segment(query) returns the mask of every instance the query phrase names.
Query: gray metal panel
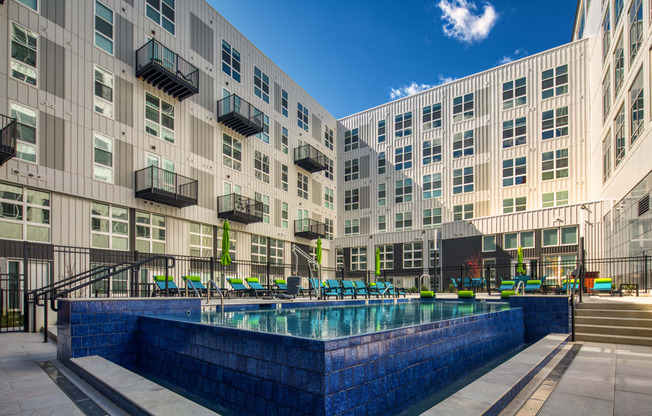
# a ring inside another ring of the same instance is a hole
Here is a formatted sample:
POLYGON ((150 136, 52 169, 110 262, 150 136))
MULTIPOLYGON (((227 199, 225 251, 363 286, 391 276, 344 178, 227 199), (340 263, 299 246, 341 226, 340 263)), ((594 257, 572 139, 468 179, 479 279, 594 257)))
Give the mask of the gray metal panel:
POLYGON ((46 38, 41 36, 39 48, 40 68, 39 78, 40 82, 40 89, 64 99, 65 85, 65 50, 62 46, 55 43, 46 38))
POLYGON ((320 118, 318 117, 313 113, 312 116, 312 136, 319 142, 321 139, 322 130, 322 126, 320 118))
POLYGON ((490 126, 483 126, 476 128, 475 133, 474 131, 477 154, 482 154, 486 152, 490 152, 492 147, 490 141, 490 126))
POLYGON ((276 198, 274 200, 274 212, 278 215, 274 215, 274 226, 279 227, 281 227, 281 216, 282 202, 280 199, 276 198))
POLYGON ((134 184, 133 145, 120 140, 115 140, 115 153, 116 169, 114 169, 115 175, 115 183, 116 185, 128 188, 133 188, 134 184))
POLYGON ((475 100, 477 104, 477 116, 483 116, 489 114, 490 109, 489 100, 489 88, 484 88, 477 91, 476 92, 475 100))
POLYGON ((66 0, 41 0, 41 15, 53 23, 65 28, 65 20, 66 0))
POLYGON ((65 131, 64 120, 53 115, 40 112, 39 118, 40 122, 39 128, 40 132, 39 139, 39 164, 49 168, 64 171, 64 164, 65 142, 64 138, 65 131))
POLYGON ((368 217, 367 217, 360 218, 359 224, 360 226, 360 232, 362 235, 369 234, 370 232, 370 218, 368 217))
POLYGON ((192 101, 197 103, 201 106, 208 110, 212 113, 216 104, 216 100, 214 98, 214 81, 212 77, 208 74, 200 70, 199 71, 199 83, 201 92, 191 97, 192 101))
POLYGON ((360 158, 360 177, 361 179, 366 178, 368 178, 370 174, 370 157, 369 155, 365 155, 360 158))
POLYGON ((126 3, 133 7, 134 5, 134 4, 133 0, 124 0, 126 3))
POLYGON ((312 190, 313 188, 312 202, 317 205, 321 205, 322 203, 323 196, 322 187, 321 183, 320 183, 314 179, 312 179, 312 190))
POLYGON ((488 216, 490 213, 490 201, 478 201, 480 202, 475 202, 474 207, 474 217, 481 217, 488 216))
POLYGON ((214 176, 211 174, 195 168, 191 168, 190 178, 198 180, 198 206, 203 208, 214 209, 216 201, 216 198, 214 192, 214 176))
POLYGON ((363 209, 369 209, 370 207, 370 190, 369 186, 365 186, 360 188, 359 197, 360 195, 360 208, 363 209))
POLYGON ((281 126, 279 122, 275 120, 274 123, 274 137, 273 142, 274 148, 280 151, 282 149, 281 136, 281 126))
POLYGON ((274 183, 277 189, 282 189, 282 180, 281 176, 282 170, 282 163, 278 160, 274 160, 274 170, 276 173, 274 176, 274 183))
MULTIPOLYGON (((487 163, 476 165, 474 172, 474 182, 476 187, 476 191, 487 191, 491 189, 493 176, 492 164, 487 163)), ((479 217, 476 213, 475 217, 479 217)))
POLYGON ((190 33, 190 48, 212 64, 214 58, 213 54, 214 42, 214 34, 212 29, 193 13, 190 13, 190 23, 189 27, 190 33))
POLYGON ((372 125, 370 124, 364 124, 359 130, 359 147, 360 149, 364 148, 369 147, 369 144, 372 139, 372 125))
POLYGON ((133 93, 134 85, 120 77, 115 76, 115 107, 116 105, 115 114, 116 121, 117 121, 133 128, 133 93))
POLYGON ((190 148, 191 152, 197 155, 205 157, 211 160, 213 159, 214 151, 214 145, 215 141, 214 136, 214 129, 212 125, 201 120, 191 115, 190 118, 190 148))
POLYGON ((274 95, 273 100, 274 104, 274 108, 277 112, 281 113, 281 101, 282 97, 281 93, 281 89, 280 85, 275 82, 274 83, 274 95))
POLYGON ((129 21, 121 15, 117 13, 114 13, 115 19, 115 48, 114 52, 116 58, 130 66, 134 66, 135 53, 136 49, 134 43, 134 34, 133 23, 129 21))

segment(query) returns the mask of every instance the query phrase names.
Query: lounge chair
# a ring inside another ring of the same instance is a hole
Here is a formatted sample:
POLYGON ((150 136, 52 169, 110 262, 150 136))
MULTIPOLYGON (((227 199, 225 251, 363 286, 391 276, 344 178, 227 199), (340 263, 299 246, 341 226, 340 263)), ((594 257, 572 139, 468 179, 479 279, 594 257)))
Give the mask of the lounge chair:
POLYGON ((287 291, 287 284, 286 280, 282 279, 274 279, 274 285, 277 291, 283 292, 287 291))
POLYGON ((539 280, 528 280, 525 285, 524 292, 526 293, 531 292, 529 293, 537 292, 541 290, 541 281, 539 280))
POLYGON ((594 295, 597 292, 608 292, 613 297, 612 278, 597 278, 594 282, 593 287, 589 289, 588 293, 591 294, 592 291, 594 295))
POLYGON ((194 292, 198 297, 203 295, 207 293, 208 289, 205 287, 201 281, 201 277, 192 275, 190 276, 182 276, 182 278, 186 283, 187 288, 192 292, 194 292))
POLYGON ((515 285, 515 281, 510 280, 506 280, 501 282, 501 285, 498 290, 501 292, 504 291, 509 291, 514 290, 515 285))
POLYGON ((376 282, 376 289, 379 295, 382 296, 386 296, 388 297, 392 295, 390 291, 391 284, 390 283, 382 282, 376 282))
POLYGON ((231 279, 226 279, 232 289, 232 292, 237 296, 241 296, 252 293, 252 290, 246 287, 244 284, 242 279, 230 278, 231 279))
POLYGON ((254 277, 250 277, 245 279, 246 283, 248 284, 250 288, 253 292, 256 297, 258 297, 259 293, 264 296, 265 295, 271 295, 272 291, 271 290, 266 288, 260 284, 259 279, 254 277))
POLYGON ((458 291, 458 300, 464 300, 466 301, 471 300, 475 300, 475 294, 474 292, 469 290, 470 291, 458 291))
POLYGON ((324 289, 324 296, 328 297, 329 296, 340 296, 342 293, 342 288, 340 285, 339 281, 335 280, 327 280, 326 285, 327 285, 324 289))
MULTIPOLYGON (((166 276, 156 275, 158 276, 153 276, 154 281, 156 286, 151 296, 156 296, 157 293, 163 294, 166 290, 166 276)), ((167 276, 167 291, 166 296, 171 295, 177 295, 180 291, 174 282, 172 276, 167 276)))
POLYGON ((561 293, 565 293, 569 290, 577 290, 579 286, 579 280, 577 279, 564 279, 562 282, 561 293))
POLYGON ((353 282, 356 288, 355 290, 356 292, 356 298, 358 295, 365 296, 366 296, 370 294, 365 285, 364 282, 360 281, 355 281, 353 282))
POLYGON ((341 291, 343 297, 346 296, 350 296, 355 299, 357 290, 356 286, 353 281, 347 280, 342 280, 341 282, 342 286, 341 291))
POLYGON ((323 287, 319 279, 317 278, 310 278, 309 281, 309 292, 311 295, 314 291, 314 293, 316 297, 320 297, 323 291, 323 287))

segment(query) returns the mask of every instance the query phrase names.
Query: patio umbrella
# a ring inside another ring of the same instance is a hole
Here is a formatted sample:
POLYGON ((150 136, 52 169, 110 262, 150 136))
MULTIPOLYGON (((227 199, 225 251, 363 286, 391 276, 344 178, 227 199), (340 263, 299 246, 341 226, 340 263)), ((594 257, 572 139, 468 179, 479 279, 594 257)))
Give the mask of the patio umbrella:
POLYGON ((317 261, 320 266, 322 262, 322 241, 320 237, 317 241, 316 258, 317 261))
POLYGON ((521 246, 520 245, 518 249, 517 260, 517 266, 516 273, 519 275, 524 275, 525 273, 523 262, 523 251, 521 246))
POLYGON ((381 272, 380 271, 380 249, 378 248, 376 248, 375 255, 375 274, 376 276, 380 276, 381 272))
POLYGON ((229 254, 230 246, 230 238, 229 234, 230 228, 229 224, 226 219, 223 225, 222 246, 222 255, 220 259, 220 263, 224 266, 228 266, 232 261, 229 254))

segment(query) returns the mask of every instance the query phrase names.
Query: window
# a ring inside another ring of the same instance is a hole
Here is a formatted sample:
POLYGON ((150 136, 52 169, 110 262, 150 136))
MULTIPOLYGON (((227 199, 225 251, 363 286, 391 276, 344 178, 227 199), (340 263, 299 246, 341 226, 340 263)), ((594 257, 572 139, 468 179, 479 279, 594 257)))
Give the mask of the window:
POLYGON ((269 104, 269 76, 263 72, 256 66, 254 66, 254 94, 266 103, 269 104))
POLYGON ((381 143, 385 142, 386 138, 386 120, 379 120, 377 124, 377 128, 378 140, 377 138, 378 143, 381 143))
POLYGON ((113 95, 113 74, 95 65, 94 70, 94 111, 113 119, 114 114, 113 95))
POLYGON ((38 35, 12 22, 11 45, 11 76, 32 85, 36 85, 37 81, 37 43, 38 35))
POLYGON ((268 224, 270 223, 270 197, 261 193, 258 192, 254 192, 254 200, 258 202, 262 202, 263 206, 262 208, 263 216, 263 223, 268 224))
POLYGON ((270 183, 270 178, 269 174, 270 170, 269 163, 269 156, 263 153, 258 150, 255 150, 255 159, 254 164, 255 178, 262 181, 266 183, 270 183))
POLYGON ((297 126, 307 132, 308 130, 309 132, 309 120, 308 122, 309 113, 308 109, 300 103, 298 101, 297 106, 297 126))
POLYGON ((624 68, 625 66, 624 57, 623 36, 621 36, 618 41, 614 53, 614 96, 616 96, 623 84, 624 78, 624 68))
POLYGON ((630 24, 629 36, 630 42, 630 63, 634 60, 641 46, 643 34, 643 15, 642 0, 633 0, 629 10, 630 24))
POLYGON ((423 108, 422 123, 423 121, 423 132, 440 127, 441 127, 442 123, 442 118, 441 103, 437 103, 423 108))
POLYGON ((344 250, 342 249, 336 249, 336 266, 337 270, 343 270, 344 266, 344 250))
POLYGON ((94 179, 112 183, 113 181, 113 140, 105 136, 95 133, 94 136, 94 179))
POLYGON ((550 97, 559 96, 568 93, 568 65, 563 65, 553 69, 546 70, 542 74, 542 99, 552 98, 550 97))
POLYGON ((615 120, 615 166, 618 166, 624 158, 626 151, 625 126, 625 109, 624 104, 620 109, 615 120))
POLYGON ((346 152, 354 150, 359 148, 359 130, 360 129, 356 128, 351 130, 346 130, 344 134, 344 151, 346 152))
POLYGON ((146 9, 146 16, 163 27, 166 30, 173 35, 175 34, 175 0, 147 0, 146 9))
POLYGON ((334 238, 334 220, 332 219, 326 218, 325 221, 325 238, 332 241, 334 238))
POLYGON ((474 117, 474 94, 470 93, 463 96, 455 97, 453 101, 453 123, 471 119, 474 117))
POLYGON ((367 268, 367 247, 351 247, 351 271, 366 270, 367 268))
POLYGON ((21 3, 34 10, 34 11, 38 11, 37 7, 38 1, 39 0, 17 0, 21 3))
POLYGON ((378 157, 378 173, 379 175, 387 173, 386 172, 386 153, 384 152, 379 152, 378 157))
POLYGON ((386 219, 386 215, 379 215, 378 218, 378 232, 386 232, 387 228, 386 219))
POLYGON ((472 166, 470 167, 461 168, 453 170, 453 194, 469 193, 474 191, 474 167, 472 166))
POLYGON ((397 138, 406 137, 412 134, 412 112, 408 112, 403 114, 395 116, 395 137, 397 138))
POLYGON ((569 163, 568 148, 563 149, 559 149, 555 151, 543 152, 542 155, 542 180, 549 180, 569 177, 569 168, 568 170, 569 163))
POLYGON ((433 174, 423 175, 423 199, 428 199, 441 197, 442 192, 441 189, 441 173, 437 173, 433 174))
POLYGON ((395 170, 398 171, 406 169, 412 168, 412 145, 406 145, 408 146, 400 147, 396 148, 395 153, 395 170))
POLYGON ((46 192, 0 183, 0 238, 4 238, 16 240, 22 240, 42 242, 50 242, 50 194, 46 192))
POLYGON ((556 192, 544 193, 542 196, 542 208, 547 208, 557 206, 567 205, 569 202, 568 191, 558 191, 556 192))
POLYGON ((518 185, 527 184, 527 178, 526 174, 527 168, 526 157, 521 157, 513 159, 507 159, 503 161, 503 187, 518 185))
POLYGON ((96 0, 95 5, 95 45, 110 54, 113 55, 113 11, 103 4, 96 0))
POLYGON ((190 247, 190 256, 213 257, 213 227, 209 225, 191 222, 190 225, 190 239, 189 243, 190 247))
POLYGON ((518 234, 517 232, 515 233, 506 233, 504 236, 504 242, 503 249, 506 250, 514 250, 518 248, 518 234))
POLYGON ((240 84, 241 78, 241 56, 238 50, 232 47, 229 43, 222 39, 222 71, 227 75, 231 77, 240 84))
POLYGON ((11 117, 17 119, 17 142, 16 157, 19 159, 30 162, 36 162, 36 119, 37 115, 36 111, 24 106, 13 103, 11 105, 11 117))
POLYGON ((91 202, 91 243, 93 248, 102 248, 120 250, 128 250, 129 224, 129 213, 128 209, 107 204, 91 202))
POLYGON ((602 46, 603 50, 603 64, 606 58, 609 51, 611 38, 610 11, 609 7, 607 5, 607 10, 603 22, 602 26, 603 32, 602 46))
POLYGON ((463 156, 468 156, 474 154, 474 130, 469 130, 453 134, 453 158, 459 158, 463 156))
POLYGON ((617 26, 619 22, 624 7, 623 2, 623 0, 614 0, 614 26, 617 26))
POLYGON ((534 248, 535 244, 534 243, 534 231, 526 231, 524 232, 520 232, 519 235, 520 247, 525 248, 534 248))
POLYGON ((508 148, 526 144, 527 140, 526 134, 527 132, 527 128, 526 117, 522 117, 514 120, 503 121, 503 136, 502 148, 508 148))
POLYGON ((544 111, 542 115, 542 139, 545 140, 557 137, 560 137, 568 135, 568 126, 569 122, 568 117, 568 106, 552 110, 544 111))
POLYGON ((603 182, 607 181, 611 174, 611 131, 609 131, 602 144, 603 160, 603 182))
POLYGON ((308 200, 308 176, 298 172, 297 175, 297 182, 298 196, 303 199, 308 200))
POLYGON ((509 109, 527 104, 527 100, 526 91, 527 88, 526 83, 526 78, 524 77, 515 80, 503 83, 503 110, 509 109))
POLYGON ((395 230, 397 231, 408 230, 412 230, 413 223, 412 212, 406 212, 402 213, 395 213, 395 230))
POLYGON ((472 202, 471 204, 457 205, 453 206, 453 220, 456 221, 472 219, 473 217, 474 205, 472 202))
POLYGON ((269 264, 283 264, 284 260, 284 244, 282 240, 277 240, 269 237, 269 264))
POLYGON ((404 261, 403 263, 404 269, 408 269, 423 268, 423 243, 418 243, 405 243, 403 246, 403 255, 404 261))
POLYGON ((561 239, 561 245, 572 245, 577 244, 577 228, 575 227, 565 227, 560 229, 561 239))
POLYGON ((284 127, 281 127, 281 143, 282 151, 285 155, 289 154, 289 144, 288 133, 288 129, 284 127))
POLYGON ((559 244, 558 241, 558 230, 559 229, 556 228, 552 229, 544 229, 542 232, 542 247, 556 246, 559 244))
MULTIPOLYGON (((265 143, 269 144, 270 140, 269 135, 269 116, 263 113, 262 117, 263 123, 263 131, 260 133, 258 133, 254 136, 256 137, 265 143)), ((259 110, 255 109, 257 113, 259 110)))
POLYGON ((334 208, 334 190, 327 187, 325 187, 325 196, 324 194, 325 200, 325 207, 328 209, 333 210, 334 208))
POLYGON ((641 68, 635 79, 630 90, 630 119, 631 123, 630 138, 630 143, 633 144, 642 133, 644 128, 644 112, 643 83, 642 70, 641 68))
POLYGON ((286 90, 282 89, 281 94, 281 112, 284 117, 288 118, 289 114, 289 104, 288 93, 286 90))
POLYGON ((333 160, 326 156, 325 157, 325 162, 326 168, 324 172, 324 174, 327 179, 334 180, 334 164, 333 160))
MULTIPOLYGON (((230 245, 229 250, 229 255, 232 260, 236 260, 236 238, 237 234, 232 229, 229 233, 229 241, 230 245)), ((218 258, 221 258, 222 254, 222 245, 223 231, 218 233, 217 240, 218 258)))
POLYGON ((241 160, 242 156, 242 145, 241 141, 237 139, 232 137, 225 133, 223 133, 223 165, 241 172, 242 166, 241 160))
POLYGON ((281 202, 281 224, 282 228, 287 229, 288 229, 289 211, 289 207, 287 202, 281 202))
POLYGON ((251 235, 251 261, 257 263, 267 263, 267 237, 255 235, 251 235))
POLYGON ((441 208, 429 208, 423 210, 423 228, 430 228, 437 227, 441 226, 442 221, 441 208))
POLYGON ((412 179, 408 178, 407 179, 403 179, 395 181, 395 203, 412 202, 412 187, 413 183, 412 179))
POLYGON ((393 259, 393 245, 379 245, 377 247, 380 253, 379 257, 380 261, 380 270, 390 270, 394 268, 393 259))
POLYGON ((485 252, 491 252, 496 251, 496 236, 494 235, 484 235, 482 239, 482 251, 485 252))
POLYGON ((359 235, 360 231, 359 226, 359 219, 354 219, 350 220, 345 220, 345 236, 348 236, 359 235))
POLYGON ((354 189, 350 190, 345 190, 345 211, 351 211, 359 209, 359 189, 354 189))
POLYGON ((325 128, 325 132, 324 143, 327 148, 331 150, 335 149, 334 148, 334 133, 332 129, 329 129, 326 125, 325 128))
POLYGON ((430 140, 424 140, 422 147, 423 155, 422 164, 426 165, 442 161, 442 151, 441 138, 438 138, 430 140))
POLYGON ((605 78, 603 79, 602 86, 603 120, 603 124, 606 120, 611 106, 611 83, 610 85, 611 80, 610 73, 609 69, 607 69, 605 78))
POLYGON ((345 174, 344 178, 345 182, 359 179, 359 158, 349 160, 345 161, 345 174))
POLYGON ((145 131, 149 134, 161 138, 170 143, 174 143, 175 139, 174 126, 174 105, 173 105, 146 92, 145 107, 145 131))
POLYGON ((164 254, 166 246, 166 218, 162 216, 139 211, 136 211, 136 250, 145 253, 149 253, 164 254))
POLYGON ((387 197, 386 188, 386 184, 384 183, 379 183, 377 189, 377 201, 378 206, 385 206, 386 204, 386 195, 387 197))
POLYGON ((524 195, 523 197, 509 198, 503 199, 503 212, 504 214, 516 212, 521 212, 526 210, 527 203, 526 202, 527 199, 524 195))

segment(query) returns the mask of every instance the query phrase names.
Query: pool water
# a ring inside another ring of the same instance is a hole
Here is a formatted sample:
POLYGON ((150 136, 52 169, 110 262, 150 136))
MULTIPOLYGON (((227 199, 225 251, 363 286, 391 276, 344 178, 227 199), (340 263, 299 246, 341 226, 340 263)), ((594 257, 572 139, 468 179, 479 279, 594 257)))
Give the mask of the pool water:
POLYGON ((281 309, 218 312, 214 311, 202 313, 201 322, 205 324, 319 340, 328 340, 372 333, 424 324, 472 315, 509 310, 509 304, 496 302, 436 302, 414 302, 345 306, 329 306, 281 309))

